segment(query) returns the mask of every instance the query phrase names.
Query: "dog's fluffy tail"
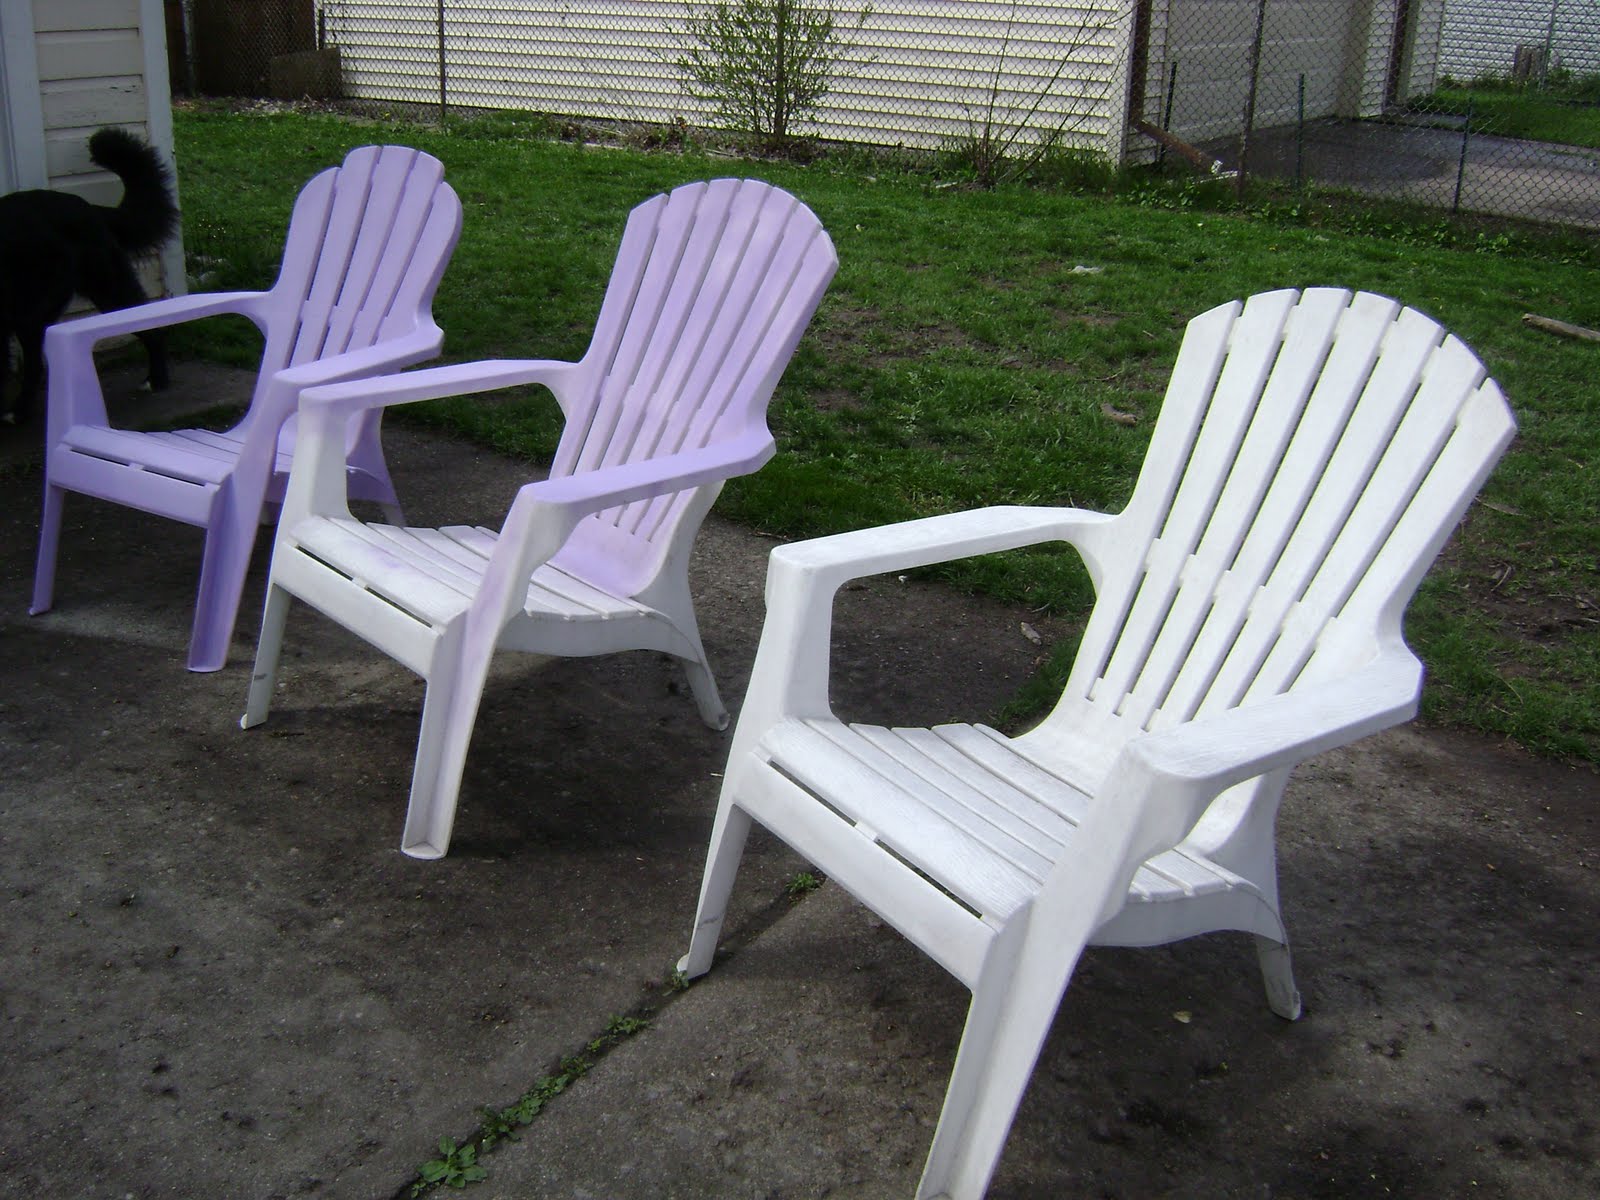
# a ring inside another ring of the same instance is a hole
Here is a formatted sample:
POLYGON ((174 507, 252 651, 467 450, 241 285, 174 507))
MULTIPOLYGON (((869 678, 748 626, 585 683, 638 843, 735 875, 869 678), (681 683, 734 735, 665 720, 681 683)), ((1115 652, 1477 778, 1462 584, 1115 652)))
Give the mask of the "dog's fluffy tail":
POLYGON ((126 130, 109 127, 98 130, 89 140, 90 157, 94 162, 120 176, 124 186, 124 198, 110 214, 110 226, 118 242, 131 254, 143 254, 155 250, 176 231, 179 213, 173 197, 170 171, 156 150, 126 130))

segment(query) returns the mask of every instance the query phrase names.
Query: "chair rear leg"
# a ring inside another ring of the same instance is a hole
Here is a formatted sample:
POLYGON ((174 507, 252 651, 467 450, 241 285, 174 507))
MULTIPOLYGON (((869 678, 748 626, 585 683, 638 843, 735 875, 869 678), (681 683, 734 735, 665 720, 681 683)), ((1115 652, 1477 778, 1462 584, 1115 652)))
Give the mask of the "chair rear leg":
POLYGON ((1258 958, 1270 1009, 1276 1014, 1288 1020, 1298 1020, 1302 1011, 1301 996, 1294 981, 1290 949, 1287 943, 1257 934, 1255 940, 1258 958))
POLYGON ((689 951, 679 961, 677 969, 690 979, 704 974, 710 969, 725 917, 728 903, 751 824, 751 817, 729 799, 723 799, 715 819, 689 951))
POLYGON ((241 728, 247 729, 264 722, 268 715, 274 690, 287 618, 293 599, 286 590, 269 583, 245 713, 241 719, 241 728))
POLYGON ((33 594, 29 612, 35 615, 48 611, 52 607, 60 531, 66 490, 47 484, 44 495, 33 594))

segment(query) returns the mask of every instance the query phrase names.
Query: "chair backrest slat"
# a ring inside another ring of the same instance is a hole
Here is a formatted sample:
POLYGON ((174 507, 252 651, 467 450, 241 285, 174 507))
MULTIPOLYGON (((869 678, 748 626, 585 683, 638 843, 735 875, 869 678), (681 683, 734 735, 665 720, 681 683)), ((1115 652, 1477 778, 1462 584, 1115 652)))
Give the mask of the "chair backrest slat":
POLYGON ((274 307, 263 362, 263 379, 286 367, 369 346, 409 325, 435 288, 459 226, 459 202, 443 177, 443 167, 435 158, 404 146, 365 146, 351 152, 341 166, 323 171, 302 190, 292 214, 280 274, 272 289, 274 307))
POLYGON ((1510 413, 1476 357, 1429 318, 1382 296, 1318 289, 1267 294, 1205 313, 1190 324, 1139 483, 1122 519, 1133 550, 1109 569, 1054 721, 1090 722, 1101 734, 1163 728, 1289 690, 1305 677, 1320 677, 1319 659, 1374 653, 1380 637, 1399 634, 1400 609, 1513 431, 1510 413), (1476 434, 1461 431, 1470 412, 1476 434))
MULTIPOLYGON (((687 185, 640 205, 630 216, 584 366, 586 393, 566 397, 566 427, 550 473, 557 476, 702 448, 765 421, 766 405, 837 264, 830 239, 810 210, 785 192, 754 180, 721 179, 687 185)), ((588 518, 654 544, 667 542, 693 492, 633 502, 588 518)))

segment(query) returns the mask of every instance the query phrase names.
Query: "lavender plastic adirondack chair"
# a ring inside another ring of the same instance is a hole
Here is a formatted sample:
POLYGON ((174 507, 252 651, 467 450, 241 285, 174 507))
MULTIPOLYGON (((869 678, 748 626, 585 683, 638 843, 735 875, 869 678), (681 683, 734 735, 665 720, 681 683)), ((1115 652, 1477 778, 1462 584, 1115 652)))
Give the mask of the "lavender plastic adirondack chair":
POLYGON ((1151 946, 1221 929, 1254 934, 1270 1008, 1290 1020, 1301 1012, 1278 897, 1274 822, 1293 765, 1414 716, 1422 669, 1401 638, 1404 606, 1515 431, 1509 407, 1472 352, 1431 320, 1384 297, 1322 289, 1270 293, 1214 309, 1190 322, 1135 492, 1120 515, 1044 507, 989 508, 779 547, 770 557, 765 628, 730 754, 685 973, 708 971, 750 822, 769 828, 970 988, 972 1005, 917 1196, 973 1200, 985 1192, 1032 1069, 1082 950, 1089 945, 1151 946), (828 705, 831 598, 848 579, 1052 541, 1067 541, 1085 558, 1098 595, 1062 699, 1038 727, 1014 738, 976 724, 900 730, 838 721, 828 705))
MULTIPOLYGON (((302 189, 292 212, 279 278, 269 291, 189 295, 59 324, 47 331, 48 397, 45 498, 31 613, 51 608, 65 493, 78 492, 198 526, 207 530, 187 666, 194 671, 217 671, 226 660, 245 576, 265 504, 282 500, 293 452, 296 403, 305 387, 402 368, 437 354, 443 335, 431 317, 431 301, 460 233, 462 210, 437 158, 399 145, 353 149, 341 166, 321 172, 302 189), (238 424, 224 433, 196 430, 142 432, 111 427, 91 352, 99 340, 225 313, 247 316, 265 335, 264 352, 249 409, 238 424)), ((398 520, 400 512, 381 448, 378 413, 351 430, 341 454, 353 496, 378 503, 398 520)))
POLYGON ((243 727, 266 719, 291 596, 302 599, 422 676, 427 684, 402 850, 417 858, 436 858, 447 852, 464 762, 491 657, 497 648, 568 657, 649 648, 682 659, 702 718, 715 729, 728 725, 697 629, 686 571, 694 536, 725 480, 760 468, 775 451, 766 420, 767 404, 838 263, 830 240, 813 214, 792 196, 759 181, 726 179, 687 185, 638 206, 629 217, 590 347, 579 362, 489 360, 310 390, 302 397, 301 438, 274 549, 263 627, 243 727), (566 425, 548 479, 521 488, 501 528, 403 528, 357 521, 349 513, 338 450, 347 420, 377 407, 533 383, 546 385, 561 406, 566 425))

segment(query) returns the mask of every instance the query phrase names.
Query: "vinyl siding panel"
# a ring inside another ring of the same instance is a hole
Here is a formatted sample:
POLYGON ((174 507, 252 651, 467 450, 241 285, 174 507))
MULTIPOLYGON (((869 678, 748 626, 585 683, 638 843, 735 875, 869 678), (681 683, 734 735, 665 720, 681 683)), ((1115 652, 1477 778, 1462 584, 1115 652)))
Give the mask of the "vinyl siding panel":
MULTIPOLYGON (((29 9, 7 33, 32 25, 32 71, 26 85, 35 92, 39 127, 18 132, 29 139, 39 178, 19 181, 19 186, 45 186, 82 195, 94 203, 116 204, 123 193, 119 180, 90 161, 86 142, 95 129, 108 125, 125 126, 171 154, 171 121, 165 69, 165 26, 161 0, 27 0, 29 9)), ((184 291, 182 245, 176 238, 157 260, 144 264, 141 273, 151 294, 184 291)))
POLYGON ((1444 16, 1439 65, 1440 72, 1464 83, 1484 75, 1505 77, 1511 74, 1519 45, 1543 49, 1549 41, 1552 68, 1563 68, 1579 75, 1600 73, 1600 5, 1593 0, 1449 0, 1444 16))
MULTIPOLYGON (((1048 91, 1038 123, 1064 126, 1087 146, 1115 151, 1105 140, 1121 138, 1132 7, 1130 0, 1061 4, 1017 4, 956 0, 938 11, 901 1, 876 5, 858 28, 852 15, 840 14, 837 27, 848 49, 813 131, 827 138, 929 147, 971 131, 995 95, 995 114, 1010 117, 1026 112, 1040 92, 1048 91)), ((709 107, 686 93, 672 59, 683 51, 686 6, 678 0, 625 0, 554 7, 546 0, 525 4, 455 4, 446 11, 446 96, 451 105, 524 108, 580 117, 657 122, 680 117, 700 124, 710 120, 709 107)), ((345 0, 328 8, 329 41, 342 51, 346 95, 360 99, 437 103, 439 96, 436 8, 431 4, 389 0, 345 0)))

